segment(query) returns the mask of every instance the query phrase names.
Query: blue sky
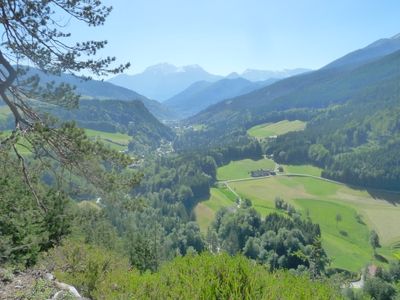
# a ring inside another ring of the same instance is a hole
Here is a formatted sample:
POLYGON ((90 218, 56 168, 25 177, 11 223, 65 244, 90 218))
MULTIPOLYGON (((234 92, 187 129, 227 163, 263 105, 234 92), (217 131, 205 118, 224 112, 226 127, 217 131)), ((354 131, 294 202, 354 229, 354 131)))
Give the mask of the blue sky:
POLYGON ((103 28, 90 29, 73 24, 71 30, 76 39, 107 39, 109 44, 102 54, 117 56, 120 62, 130 61, 133 65, 126 73, 136 73, 151 65, 162 62, 167 62, 177 65, 199 64, 210 72, 223 75, 234 71, 240 72, 247 68, 275 70, 302 67, 316 69, 349 52, 362 47, 380 38, 392 36, 400 32, 400 0, 380 0, 223 0, 106 0, 105 3, 113 5, 114 10, 103 28))

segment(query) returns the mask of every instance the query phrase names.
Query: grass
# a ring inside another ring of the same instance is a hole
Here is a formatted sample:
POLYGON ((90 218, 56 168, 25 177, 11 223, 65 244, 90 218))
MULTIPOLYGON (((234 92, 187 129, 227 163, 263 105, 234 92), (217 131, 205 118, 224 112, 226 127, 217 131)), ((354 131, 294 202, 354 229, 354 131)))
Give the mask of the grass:
POLYGON ((250 177, 250 171, 262 168, 265 169, 274 169, 275 164, 272 160, 268 159, 253 160, 249 159, 244 159, 246 160, 234 161, 230 162, 228 165, 218 168, 217 175, 218 180, 228 180, 246 178, 250 177))
POLYGON ((333 266, 348 269, 355 271, 360 268, 371 259, 372 250, 368 243, 368 233, 372 229, 377 231, 384 248, 388 248, 393 243, 400 240, 400 208, 382 199, 374 198, 366 190, 356 190, 347 186, 323 181, 318 179, 303 177, 276 177, 270 178, 229 183, 231 187, 243 197, 247 197, 253 201, 255 208, 262 214, 266 213, 258 206, 263 205, 270 208, 274 208, 274 200, 276 196, 280 196, 304 213, 309 210, 312 221, 321 225, 323 241, 330 256, 334 257, 333 266), (335 218, 338 213, 342 215, 343 220, 336 229, 335 218), (365 224, 358 223, 356 219, 357 213, 365 224), (345 236, 340 234, 340 230, 344 230, 349 235, 345 236))
MULTIPOLYGON (((230 187, 243 198, 247 198, 251 200, 255 209, 263 216, 275 211, 274 198, 279 196, 292 205, 306 217, 307 212, 313 222, 321 224, 323 244, 332 261, 332 266, 347 269, 353 271, 358 271, 366 264, 371 261, 378 263, 372 256, 372 249, 368 242, 370 230, 374 229, 378 233, 383 248, 378 249, 379 254, 389 258, 400 254, 400 205, 400 194, 371 191, 325 181, 310 177, 288 176, 273 176, 275 177, 233 182, 228 183, 230 187), (342 221, 336 224, 336 214, 342 215, 342 221)), ((218 179, 235 179, 249 177, 246 169, 249 165, 254 169, 265 167, 263 160, 258 161, 245 160, 232 162, 228 165, 218 169, 218 179)), ((212 195, 208 200, 199 204, 207 206, 208 210, 204 209, 197 216, 203 232, 211 222, 216 211, 223 206, 232 206, 232 201, 226 203, 222 200, 212 195)), ((312 166, 284 166, 285 172, 307 174, 315 176, 320 175, 320 169, 312 166)))
POLYGON ((356 218, 357 211, 349 206, 334 202, 310 199, 296 199, 295 201, 304 213, 307 211, 313 222, 320 224, 321 229, 323 236, 323 245, 329 257, 333 260, 332 265, 356 271, 366 263, 372 259, 372 250, 368 242, 369 236, 369 230, 367 226, 358 222, 356 218), (336 215, 339 214, 342 218, 341 222, 336 222, 336 215))
POLYGON ((284 120, 276 123, 267 123, 259 125, 253 127, 248 130, 248 134, 254 137, 259 138, 266 138, 272 136, 276 136, 284 134, 293 131, 301 131, 305 129, 306 123, 302 121, 297 120, 293 121, 284 120))
POLYGON ((289 173, 306 174, 316 176, 321 176, 322 169, 311 165, 282 165, 284 172, 289 173))
POLYGON ((129 142, 132 138, 129 135, 121 133, 112 133, 100 131, 89 129, 85 129, 85 132, 90 138, 97 139, 104 143, 104 144, 108 145, 113 149, 120 151, 127 149, 129 142))
POLYGON ((196 206, 195 211, 196 218, 198 222, 201 232, 205 233, 213 220, 214 220, 215 214, 218 210, 224 207, 236 207, 235 199, 236 200, 235 195, 231 193, 228 189, 224 188, 210 188, 210 197, 206 200, 201 202, 196 206))

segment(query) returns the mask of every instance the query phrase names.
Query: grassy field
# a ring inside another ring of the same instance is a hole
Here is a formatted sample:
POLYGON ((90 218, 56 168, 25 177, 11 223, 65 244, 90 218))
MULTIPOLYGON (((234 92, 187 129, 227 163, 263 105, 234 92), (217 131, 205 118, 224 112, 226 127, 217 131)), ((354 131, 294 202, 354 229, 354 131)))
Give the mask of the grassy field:
POLYGON ((283 169, 284 167, 284 172, 288 173, 305 174, 316 176, 321 176, 322 169, 311 165, 282 165, 283 169))
POLYGON ((235 207, 236 205, 235 201, 236 199, 235 195, 226 188, 211 188, 210 193, 210 197, 205 201, 201 202, 196 206, 195 211, 196 218, 198 222, 201 232, 205 233, 213 220, 216 212, 220 209, 224 207, 235 207))
POLYGON ((112 133, 100 131, 93 130, 89 129, 85 129, 85 132, 90 138, 97 139, 114 149, 120 151, 127 149, 128 144, 131 139, 132 139, 129 135, 121 133, 112 133))
POLYGON ((292 121, 285 120, 275 123, 267 123, 259 125, 253 127, 248 130, 248 134, 254 137, 259 138, 264 138, 272 136, 276 136, 284 134, 293 131, 300 131, 305 129, 306 123, 298 120, 292 121))
MULTIPOLYGON (((400 207, 394 205, 383 197, 376 197, 364 190, 357 190, 349 187, 312 178, 300 177, 280 177, 230 183, 231 187, 243 197, 247 197, 253 201, 255 207, 261 214, 265 214, 264 206, 273 209, 275 196, 279 196, 293 205, 305 215, 307 211, 313 221, 320 224, 322 231, 323 242, 329 256, 333 258, 333 266, 355 270, 360 268, 372 258, 372 250, 368 242, 368 235, 371 229, 376 230, 384 247, 389 248, 393 242, 400 241, 400 207), (342 215, 342 221, 336 225, 336 214, 342 215), (361 222, 357 221, 357 215, 361 216, 361 222)), ((400 195, 397 195, 398 201, 400 201, 400 195)))
MULTIPOLYGON (((374 260, 368 240, 370 230, 374 229, 378 234, 383 247, 379 249, 378 253, 391 259, 393 252, 400 254, 400 194, 369 191, 308 177, 288 176, 273 176, 275 177, 234 182, 230 182, 229 186, 243 198, 248 198, 252 200, 254 208, 263 216, 275 211, 274 198, 279 196, 292 205, 305 216, 309 216, 313 222, 320 223, 324 247, 332 260, 332 266, 358 271, 367 263, 374 260), (342 220, 336 223, 336 214, 341 214, 342 220)), ((211 222, 217 210, 225 206, 232 206, 232 201, 218 189, 214 189, 210 198, 196 207, 196 215, 203 232, 211 222)), ((231 162, 229 169, 225 166, 218 170, 218 178, 229 179, 236 179, 245 174, 242 178, 248 177, 245 167, 250 164, 252 168, 259 168, 264 167, 262 161, 249 163, 248 161, 231 162)), ((320 169, 310 166, 284 166, 285 172, 310 174, 316 176, 320 174, 320 169)))
POLYGON ((268 159, 253 160, 249 159, 244 159, 246 160, 234 161, 230 162, 228 165, 218 168, 217 175, 218 180, 225 180, 238 179, 250 177, 250 171, 262 168, 265 169, 274 169, 275 164, 272 160, 268 159))

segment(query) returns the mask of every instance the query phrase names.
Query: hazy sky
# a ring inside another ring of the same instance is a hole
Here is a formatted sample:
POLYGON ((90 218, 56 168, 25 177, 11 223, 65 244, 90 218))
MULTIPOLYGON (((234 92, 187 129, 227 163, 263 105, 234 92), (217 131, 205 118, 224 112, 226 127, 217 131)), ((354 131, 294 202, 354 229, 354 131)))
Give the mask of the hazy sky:
POLYGON ((167 62, 177 65, 198 64, 211 72, 223 75, 234 71, 240 72, 247 68, 276 70, 301 67, 316 69, 349 52, 362 47, 380 38, 392 36, 400 32, 400 0, 207 0, 108 0, 104 2, 113 5, 114 9, 105 26, 97 29, 89 29, 73 24, 71 29, 76 39, 107 39, 109 44, 103 54, 117 56, 121 62, 130 61, 133 65, 127 73, 136 73, 142 71, 147 66, 162 62, 167 62))

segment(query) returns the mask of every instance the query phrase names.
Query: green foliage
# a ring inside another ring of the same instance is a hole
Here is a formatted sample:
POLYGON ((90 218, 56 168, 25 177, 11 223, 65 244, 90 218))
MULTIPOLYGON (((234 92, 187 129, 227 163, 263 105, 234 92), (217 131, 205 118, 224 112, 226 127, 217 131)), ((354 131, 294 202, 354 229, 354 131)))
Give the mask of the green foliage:
MULTIPOLYGON (((50 299, 57 291, 50 281, 49 283, 49 281, 42 279, 38 279, 40 280, 36 280, 31 290, 22 292, 17 294, 18 299, 40 300, 45 299, 50 299)), ((69 299, 73 299, 71 298, 62 298, 66 300, 69 299)))
MULTIPOLYGON (((303 221, 295 214, 292 219, 275 213, 269 215, 263 220, 253 208, 242 208, 233 213, 226 208, 217 212, 216 216, 211 228, 210 233, 215 232, 218 237, 219 247, 232 255, 240 253, 263 264, 268 264, 272 270, 279 268, 292 269, 296 269, 300 267, 312 268, 312 276, 316 277, 323 273, 328 260, 320 242, 320 233, 319 226, 311 223, 310 221, 303 221)), ((207 241, 212 241, 208 248, 216 248, 214 239, 210 237, 207 241)))
POLYGON ((317 281, 312 282, 305 276, 295 276, 283 271, 270 273, 262 266, 256 264, 241 256, 231 257, 225 254, 219 255, 202 254, 177 258, 166 264, 156 273, 152 274, 146 273, 142 275, 134 271, 124 273, 112 272, 99 285, 95 293, 95 299, 133 298, 146 299, 341 299, 340 293, 326 283, 317 281))
POLYGON ((35 184, 35 188, 40 188, 36 194, 37 200, 16 169, 18 165, 13 164, 13 159, 9 156, 9 161, 3 165, 0 175, 0 262, 7 262, 18 263, 24 265, 31 265, 35 263, 39 252, 47 249, 58 243, 62 237, 69 233, 71 220, 71 216, 69 200, 64 193, 35 184), (41 201, 42 205, 47 208, 45 213, 38 204, 37 201, 41 201))
POLYGON ((63 241, 62 245, 50 250, 41 263, 48 269, 52 270, 59 281, 68 283, 74 286, 86 296, 93 297, 93 294, 97 287, 111 271, 126 272, 129 266, 127 259, 113 252, 100 247, 86 244, 79 240, 69 239, 63 241))
POLYGON ((55 107, 44 108, 44 110, 49 112, 62 121, 70 121, 74 120, 80 127, 112 133, 119 132, 124 132, 135 138, 130 141, 129 148, 130 150, 138 153, 147 154, 146 149, 158 147, 161 139, 171 140, 174 136, 172 130, 157 120, 147 109, 142 102, 138 101, 99 100, 84 100, 80 102, 79 109, 71 110, 66 110, 61 108, 55 107))
POLYGON ((389 283, 378 277, 374 278, 370 278, 366 280, 364 288, 364 291, 368 294, 374 299, 378 300, 382 300, 393 299, 392 297, 395 295, 396 291, 394 287, 389 283))
POLYGON ((116 229, 111 223, 104 209, 93 203, 84 201, 74 207, 73 224, 73 230, 72 235, 83 239, 85 243, 102 247, 110 250, 121 251, 121 242, 116 229))
POLYGON ((377 247, 378 248, 381 247, 379 240, 379 237, 375 230, 372 230, 370 233, 370 235, 369 242, 375 253, 377 247))

